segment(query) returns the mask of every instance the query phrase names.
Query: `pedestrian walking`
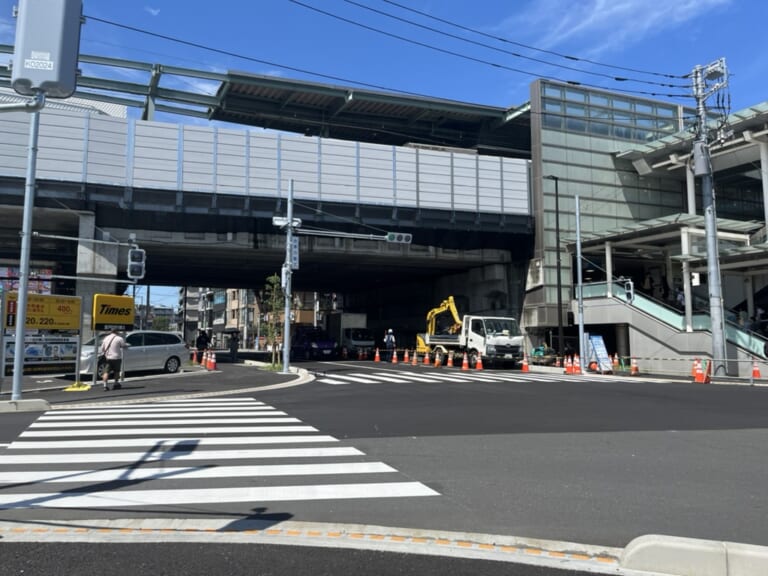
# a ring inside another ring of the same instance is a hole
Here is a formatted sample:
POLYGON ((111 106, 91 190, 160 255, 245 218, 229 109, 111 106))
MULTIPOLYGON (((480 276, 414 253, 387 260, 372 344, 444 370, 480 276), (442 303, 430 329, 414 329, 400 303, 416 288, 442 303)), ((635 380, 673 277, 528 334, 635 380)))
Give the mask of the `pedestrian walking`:
POLYGON ((204 330, 200 330, 198 335, 196 339, 195 346, 198 352, 205 351, 209 346, 209 340, 208 336, 204 330))
POLYGON ((229 341, 230 361, 233 363, 237 362, 237 358, 239 343, 239 337, 238 333, 231 333, 230 336, 229 341))
POLYGON ((112 374, 114 379, 113 389, 120 389, 121 385, 119 381, 122 369, 123 349, 130 347, 119 333, 114 328, 102 341, 100 352, 100 358, 104 357, 104 365, 102 379, 105 392, 109 390, 109 385, 108 385, 110 374, 112 374))

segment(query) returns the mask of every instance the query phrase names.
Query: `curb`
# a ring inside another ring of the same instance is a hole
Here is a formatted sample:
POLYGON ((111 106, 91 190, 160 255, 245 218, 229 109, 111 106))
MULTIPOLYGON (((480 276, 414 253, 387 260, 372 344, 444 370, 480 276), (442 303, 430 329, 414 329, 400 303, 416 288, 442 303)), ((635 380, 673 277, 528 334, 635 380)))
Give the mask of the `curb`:
POLYGON ((19 412, 43 412, 51 409, 50 405, 47 401, 40 399, 32 399, 28 400, 18 400, 0 401, 0 413, 19 412))
POLYGON ((729 542, 706 540, 660 535, 644 535, 631 541, 624 550, 620 558, 620 567, 631 570, 648 571, 660 574, 679 576, 753 576, 759 574, 768 574, 768 547, 729 542))

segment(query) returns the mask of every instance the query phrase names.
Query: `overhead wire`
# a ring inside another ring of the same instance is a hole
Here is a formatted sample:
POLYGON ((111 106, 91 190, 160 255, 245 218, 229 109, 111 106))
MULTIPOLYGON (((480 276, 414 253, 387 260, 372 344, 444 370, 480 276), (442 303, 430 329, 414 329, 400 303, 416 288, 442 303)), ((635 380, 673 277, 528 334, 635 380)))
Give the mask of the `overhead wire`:
POLYGON ((381 90, 422 97, 427 97, 427 95, 404 90, 394 89, 379 85, 345 78, 304 69, 244 55, 171 36, 93 16, 85 15, 86 19, 131 31, 207 51, 243 60, 296 72, 307 75, 381 90))
MULTIPOLYGON (((332 18, 385 36, 445 54, 484 65, 538 78, 547 78, 561 81, 571 85, 581 86, 598 89, 606 89, 603 87, 577 81, 548 76, 490 61, 442 48, 423 42, 392 33, 316 7, 297 0, 289 0, 289 2, 332 18)), ((612 88, 613 91, 632 94, 655 97, 680 98, 692 98, 692 94, 676 94, 627 89, 612 88)))
POLYGON ((550 66, 604 78, 619 82, 635 82, 669 88, 688 88, 689 85, 673 84, 635 78, 616 76, 609 74, 557 63, 529 56, 470 39, 429 26, 374 8, 353 0, 344 0, 344 2, 422 29, 477 46, 510 55, 514 57, 550 66))
POLYGON ((435 16, 391 0, 380 0, 386 3, 436 21, 504 43, 510 44, 538 52, 548 54, 569 60, 582 62, 598 66, 631 72, 663 77, 674 79, 683 79, 688 78, 688 74, 680 75, 651 71, 605 63, 589 59, 566 54, 551 50, 544 49, 499 36, 497 36, 444 19, 435 16))

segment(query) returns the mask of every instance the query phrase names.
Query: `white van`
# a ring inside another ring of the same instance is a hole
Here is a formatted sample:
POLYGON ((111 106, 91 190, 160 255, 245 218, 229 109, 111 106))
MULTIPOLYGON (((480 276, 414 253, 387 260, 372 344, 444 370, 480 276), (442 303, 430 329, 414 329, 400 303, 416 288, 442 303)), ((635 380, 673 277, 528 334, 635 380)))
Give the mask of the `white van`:
MULTIPOLYGON (((188 347, 179 334, 159 331, 135 331, 127 333, 124 337, 129 347, 123 350, 123 372, 150 371, 154 370, 174 373, 180 370, 184 359, 189 357, 188 347)), ((92 339, 82 345, 80 359, 80 373, 93 374, 94 360, 98 357, 99 349, 94 350, 94 340, 92 339)), ((101 362, 97 367, 97 378, 102 379, 105 363, 101 362)), ((108 333, 99 335, 99 347, 108 333)))

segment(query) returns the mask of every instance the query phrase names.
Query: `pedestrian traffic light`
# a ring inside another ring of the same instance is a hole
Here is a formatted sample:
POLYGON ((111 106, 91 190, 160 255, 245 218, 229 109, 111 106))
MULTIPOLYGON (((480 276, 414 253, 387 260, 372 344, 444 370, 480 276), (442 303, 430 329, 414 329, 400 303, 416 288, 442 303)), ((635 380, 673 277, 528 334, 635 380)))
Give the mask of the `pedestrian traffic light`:
POLYGON ((625 296, 628 303, 632 303, 634 298, 634 285, 632 280, 627 280, 625 284, 625 296))
POLYGON ((385 238, 387 242, 394 243, 401 243, 410 244, 412 240, 412 235, 407 233, 393 232, 388 232, 385 238))
POLYGON ((136 280, 143 279, 145 275, 146 255, 145 250, 137 248, 131 248, 128 252, 127 275, 129 279, 136 280))

